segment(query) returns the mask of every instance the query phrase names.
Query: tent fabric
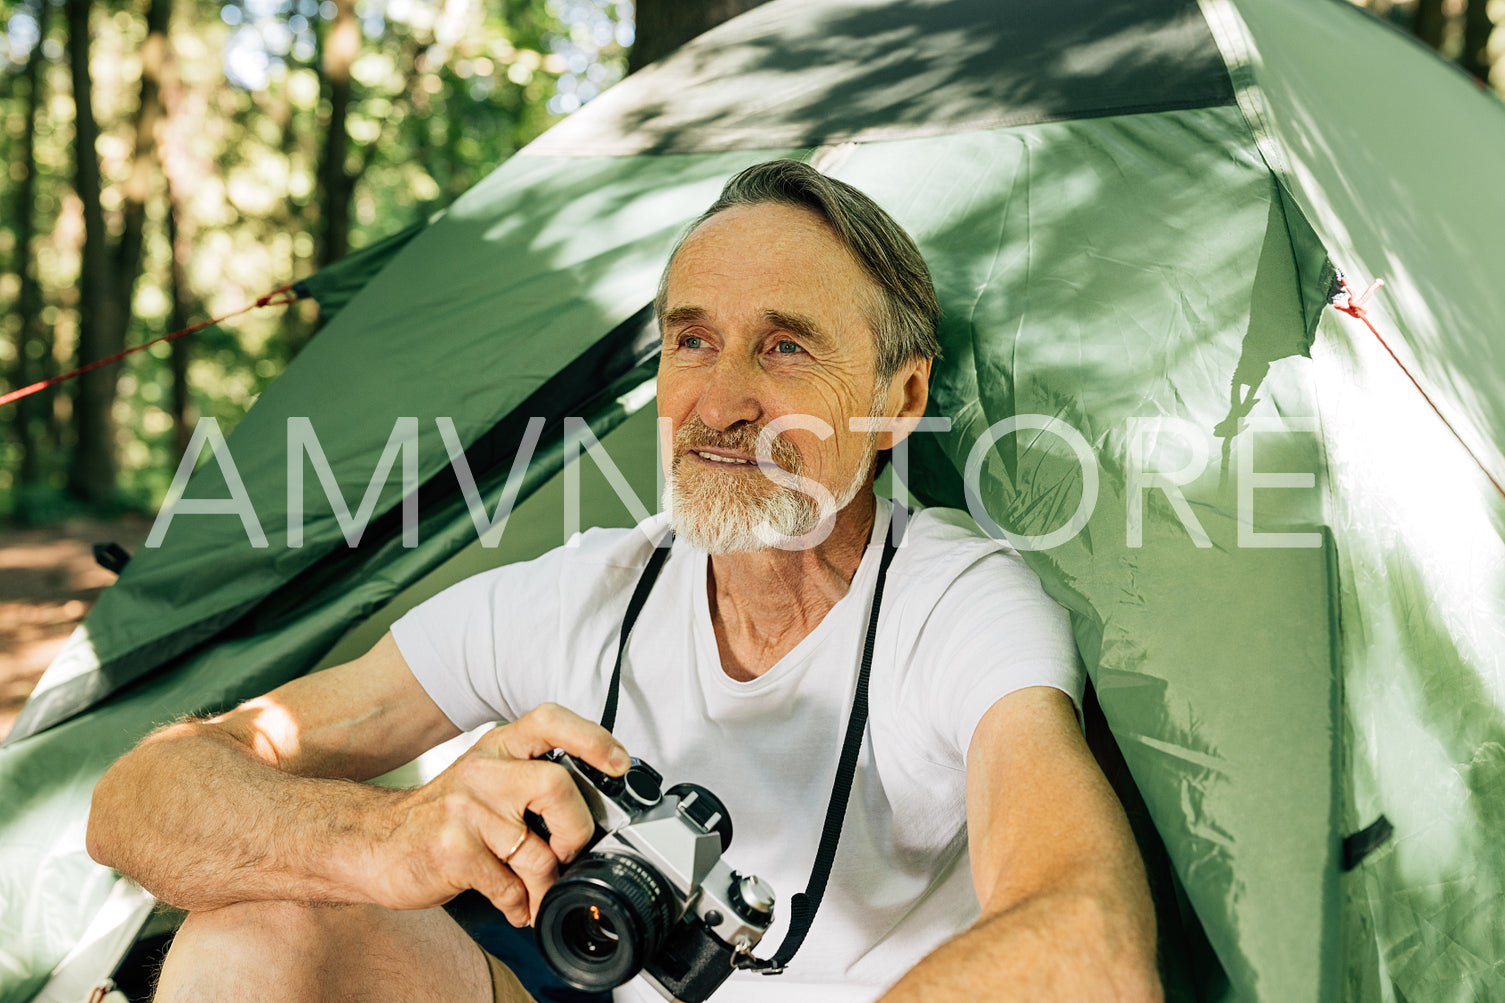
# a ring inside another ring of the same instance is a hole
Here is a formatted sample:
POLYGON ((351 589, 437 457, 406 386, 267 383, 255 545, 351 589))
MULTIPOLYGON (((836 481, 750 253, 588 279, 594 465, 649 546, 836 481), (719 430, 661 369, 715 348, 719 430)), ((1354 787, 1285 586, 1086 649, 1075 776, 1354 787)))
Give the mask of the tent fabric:
POLYGON ((321 317, 327 322, 340 312, 353 296, 386 266, 394 256, 427 226, 428 220, 422 220, 356 251, 296 284, 298 291, 317 300, 321 317))
MULTIPOLYGON (((632 521, 594 464, 569 465, 563 417, 583 414, 642 499, 654 497, 651 296, 674 236, 740 167, 782 154, 805 158, 870 193, 915 235, 935 274, 944 314, 931 411, 954 419, 949 433, 915 436, 907 489, 923 502, 967 506, 1002 533, 1050 535, 1093 499, 1082 530, 1026 557, 1071 616, 1079 647, 1134 784, 1132 806, 1155 883, 1169 999, 1455 1001, 1505 997, 1505 933, 1496 921, 1505 891, 1505 665, 1505 506, 1473 459, 1499 469, 1505 402, 1496 319, 1505 307, 1488 265, 1505 258, 1505 213, 1486 165, 1505 162, 1505 111, 1428 53, 1339 0, 1210 0, 1129 5, 773 1, 609 91, 496 172, 392 253, 348 301, 235 430, 229 443, 272 547, 251 549, 237 518, 183 517, 160 550, 139 552, 47 675, 27 732, 0 750, 0 1000, 27 999, 96 913, 112 882, 82 851, 89 787, 111 760, 154 725, 183 713, 215 710, 366 647, 400 610, 486 563, 533 555, 560 539, 570 477, 583 472, 588 519, 632 521), (306 543, 286 548, 285 420, 310 416, 348 502, 360 498, 399 415, 419 417, 420 545, 402 547, 397 485, 387 484, 361 545, 349 548, 313 477, 305 484, 306 543), (532 414, 547 417, 543 443, 498 550, 479 543, 432 419, 450 415, 491 506, 532 414), (1474 452, 1464 451, 1366 329, 1326 308, 1337 270, 1390 283, 1370 312, 1474 452), (1029 427, 976 450, 990 427, 1015 415, 1040 415, 1080 434, 1088 464, 1059 433, 1029 427), (1342 839, 1384 816, 1395 834, 1345 872, 1342 839)), ((190 498, 226 495, 212 462, 190 482, 190 498)))
POLYGON ((717 27, 680 51, 634 75, 633 87, 608 90, 585 114, 564 120, 527 149, 528 155, 581 156, 703 152, 888 140, 1068 119, 1130 114, 1233 103, 1233 89, 1213 38, 1193 0, 1141 0, 1133 5, 1077 0, 1022 4, 1005 11, 993 0, 925 0, 909 4, 864 0, 854 3, 768 4, 717 27))
POLYGON ((1499 335, 1499 318, 1505 315, 1505 289, 1497 275, 1505 201, 1489 191, 1490 172, 1505 159, 1505 105, 1414 40, 1350 4, 1327 2, 1315 5, 1282 0, 1231 5, 1215 0, 1210 23, 1224 24, 1246 43, 1242 50, 1228 41, 1229 57, 1253 86, 1244 89, 1266 149, 1284 151, 1279 160, 1267 155, 1335 255, 1347 264, 1361 287, 1372 277, 1384 277, 1388 291, 1369 307, 1383 329, 1404 332, 1393 345, 1476 455, 1499 477, 1505 468, 1505 342, 1499 335), (1424 68, 1430 72, 1396 73, 1396 66, 1424 68))
MULTIPOLYGON (((84 849, 84 823, 93 785, 107 767, 149 730, 189 712, 216 713, 283 683, 321 660, 353 623, 360 623, 414 583, 425 598, 456 577, 442 561, 477 538, 462 505, 438 532, 424 534, 419 548, 386 547, 371 554, 345 578, 324 581, 301 598, 296 617, 282 610, 251 615, 226 634, 171 663, 171 670, 151 674, 87 714, 71 717, 42 734, 0 751, 0 904, 0 1001, 30 1000, 104 903, 116 879, 113 873, 92 863, 84 849)), ((563 541, 560 513, 564 499, 557 473, 563 465, 562 442, 543 443, 521 492, 524 497, 494 549, 475 548, 479 561, 498 563, 530 559, 563 541)), ((621 466, 640 498, 653 498, 651 408, 637 411, 635 441, 618 442, 622 432, 632 432, 632 411, 614 396, 586 417, 593 432, 621 466)), ((582 525, 631 523, 610 488, 587 459, 580 489, 582 525)), ((616 390, 635 388, 652 376, 651 368, 630 373, 616 390)), ((488 499, 499 495, 502 478, 478 484, 488 499)), ((419 600, 410 594, 403 608, 419 600)))
POLYGON ((1505 998, 1505 844, 1498 838, 1505 815, 1505 569, 1505 502, 1475 461, 1505 484, 1505 347, 1499 320, 1505 308, 1497 264, 1505 258, 1505 203, 1494 189, 1505 152, 1505 107, 1410 39, 1348 5, 1240 1, 1211 18, 1248 88, 1265 145, 1284 151, 1283 177, 1335 256, 1361 285, 1381 276, 1388 285, 1367 308, 1391 347, 1468 446, 1465 452, 1400 370, 1357 322, 1326 319, 1315 352, 1329 481, 1329 525, 1341 528, 1337 565, 1344 751, 1344 824, 1351 832, 1383 815, 1395 825, 1396 835, 1345 879, 1344 995, 1352 999, 1463 1001, 1505 998))

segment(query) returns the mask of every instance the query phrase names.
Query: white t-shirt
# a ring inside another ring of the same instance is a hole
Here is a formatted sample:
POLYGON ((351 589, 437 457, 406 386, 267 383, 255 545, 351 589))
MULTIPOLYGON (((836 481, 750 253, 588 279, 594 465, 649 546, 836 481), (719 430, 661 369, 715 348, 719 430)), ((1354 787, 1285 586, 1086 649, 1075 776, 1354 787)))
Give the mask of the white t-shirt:
MULTIPOLYGON (((965 761, 977 722, 999 697, 1026 686, 1056 686, 1080 703, 1083 677, 1064 610, 1045 595, 1037 577, 1011 548, 982 534, 966 513, 926 508, 915 516, 888 572, 870 680, 870 715, 831 879, 807 940, 781 977, 736 972, 715 995, 716 1001, 872 1001, 935 947, 967 929, 979 914, 967 853, 965 761)), ((633 631, 626 654, 615 733, 629 751, 659 769, 666 784, 698 782, 723 799, 735 824, 728 865, 768 880, 779 896, 775 923, 754 953, 771 957, 789 925, 788 901, 809 882, 849 712, 891 503, 880 499, 873 537, 847 594, 791 652, 753 682, 737 682, 723 672, 709 614, 706 553, 677 540, 633 631)), ((391 627, 399 648, 420 683, 455 725, 464 730, 517 716, 549 700, 596 721, 602 712, 626 603, 666 519, 660 514, 633 530, 591 530, 534 561, 497 568, 465 580, 414 609, 391 627)), ((637 979, 617 991, 617 1000, 661 1000, 651 988, 637 979)))

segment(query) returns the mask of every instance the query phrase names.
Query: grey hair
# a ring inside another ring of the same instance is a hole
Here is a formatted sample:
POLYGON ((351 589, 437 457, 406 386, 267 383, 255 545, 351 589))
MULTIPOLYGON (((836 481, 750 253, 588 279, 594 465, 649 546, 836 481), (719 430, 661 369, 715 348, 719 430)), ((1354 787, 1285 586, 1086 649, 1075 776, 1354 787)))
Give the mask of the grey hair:
POLYGON ((709 218, 727 209, 768 204, 785 205, 810 211, 819 216, 877 286, 878 295, 867 320, 876 340, 878 378, 886 384, 904 363, 917 358, 934 359, 941 353, 937 333, 940 310, 929 271, 911 236, 874 201, 855 187, 828 177, 803 162, 786 159, 762 163, 744 170, 728 181, 716 201, 689 226, 674 246, 660 278, 655 304, 659 319, 667 310, 667 287, 670 269, 685 241, 709 218))

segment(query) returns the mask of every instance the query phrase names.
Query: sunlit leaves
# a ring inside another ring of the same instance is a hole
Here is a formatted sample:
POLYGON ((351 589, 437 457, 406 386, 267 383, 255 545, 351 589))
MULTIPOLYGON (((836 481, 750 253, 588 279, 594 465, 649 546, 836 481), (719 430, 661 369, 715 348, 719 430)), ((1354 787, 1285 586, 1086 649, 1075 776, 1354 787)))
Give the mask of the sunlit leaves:
POLYGON ((551 35, 548 40, 551 51, 562 63, 555 94, 547 103, 548 110, 555 114, 568 114, 590 100, 606 87, 620 79, 624 73, 626 52, 633 42, 633 6, 630 0, 549 0, 548 9, 555 14, 564 30, 551 35))
MULTIPOLYGON (((171 252, 165 218, 170 175, 189 252, 182 262, 192 321, 225 313, 313 270, 322 201, 316 173, 329 116, 329 97, 320 80, 319 40, 336 11, 328 0, 178 0, 172 13, 170 115, 159 136, 160 169, 154 174, 129 344, 142 343, 171 329, 171 252)), ((360 248, 444 206, 568 110, 556 98, 586 99, 620 76, 630 32, 631 5, 583 0, 551 8, 544 0, 357 0, 360 45, 353 64, 346 169, 356 180, 350 246, 360 248)), ((21 88, 9 87, 35 48, 44 53, 45 96, 35 131, 35 236, 30 247, 42 288, 51 372, 75 366, 82 212, 72 187, 73 108, 61 16, 52 17, 46 38, 37 37, 36 0, 0 0, 0 140, 13 150, 26 126, 21 88)), ((259 311, 190 337, 189 379, 195 408, 231 427, 313 331, 316 307, 259 311)), ((147 0, 96 0, 92 64, 102 179, 101 201, 113 239, 120 232, 125 178, 132 154, 147 0)), ((146 507, 156 504, 176 463, 169 353, 164 345, 118 365, 121 481, 127 500, 146 507)), ((48 475, 58 482, 70 444, 68 395, 54 392, 50 398, 64 437, 48 475)), ((0 384, 7 385, 15 332, 0 325, 0 384)), ((14 158, 0 176, 0 199, 9 199, 26 166, 14 158)), ((13 271, 0 271, 0 299, 8 308, 19 281, 13 271)), ((0 262, 7 269, 16 252, 8 230, 0 230, 0 262)), ((0 473, 11 475, 14 452, 0 445, 0 473)), ((0 478, 0 513, 9 508, 10 476, 0 478)))

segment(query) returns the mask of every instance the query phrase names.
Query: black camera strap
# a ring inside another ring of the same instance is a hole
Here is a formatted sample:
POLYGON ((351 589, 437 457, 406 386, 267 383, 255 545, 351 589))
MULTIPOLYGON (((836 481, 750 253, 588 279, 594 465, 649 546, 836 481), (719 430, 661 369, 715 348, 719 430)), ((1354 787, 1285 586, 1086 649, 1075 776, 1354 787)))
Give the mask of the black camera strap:
POLYGON ((673 536, 672 531, 657 544, 640 575, 630 599, 620 628, 617 652, 608 691, 608 695, 600 723, 608 732, 613 730, 618 706, 621 674, 623 658, 632 629, 672 548, 673 536))
MULTIPOLYGON (((898 547, 892 523, 884 535, 884 545, 873 593, 864 647, 840 759, 812 872, 805 891, 791 896, 791 923, 783 941, 771 959, 758 959, 749 953, 736 955, 732 964, 737 968, 772 975, 781 974, 804 942, 824 894, 836 854, 867 722, 869 681, 886 574, 898 547)), ((656 547, 638 580, 623 618, 617 653, 601 723, 608 731, 613 728, 618 704, 622 663, 630 633, 666 560, 672 544, 672 534, 656 547)))

